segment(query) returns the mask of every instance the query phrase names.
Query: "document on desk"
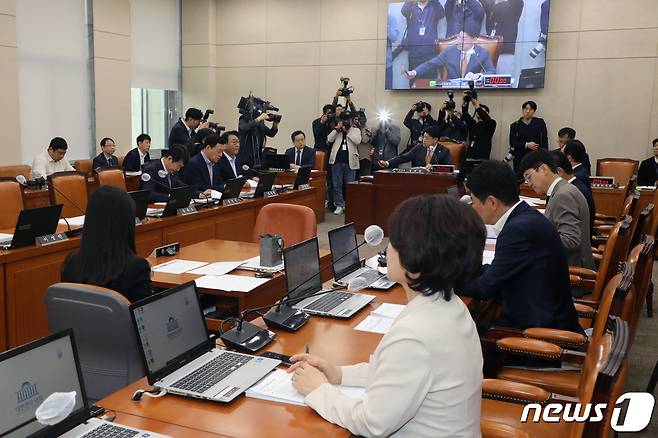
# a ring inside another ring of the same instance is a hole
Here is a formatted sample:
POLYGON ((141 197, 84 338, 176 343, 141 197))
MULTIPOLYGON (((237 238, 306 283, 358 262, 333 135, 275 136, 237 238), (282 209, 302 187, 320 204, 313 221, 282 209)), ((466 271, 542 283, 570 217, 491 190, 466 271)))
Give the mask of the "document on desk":
POLYGON ((199 268, 187 272, 191 274, 202 275, 206 275, 221 276, 227 274, 232 271, 239 267, 243 262, 240 261, 236 262, 219 262, 208 264, 199 268))
POLYGON ((13 239, 13 234, 10 234, 0 233, 0 240, 9 240, 13 239))
POLYGON ((177 259, 157 265, 152 268, 153 272, 157 272, 175 274, 180 274, 185 273, 194 269, 207 265, 207 263, 205 262, 192 261, 180 259, 177 259))
POLYGON ((218 276, 210 275, 206 275, 195 280, 196 284, 198 288, 210 289, 226 291, 243 292, 249 292, 268 281, 268 278, 257 278, 248 276, 226 275, 218 276))
MULTIPOLYGON (((246 397, 304 406, 304 396, 295 389, 291 382, 292 375, 281 369, 276 369, 269 374, 245 392, 246 397)), ((362 398, 365 393, 365 388, 361 387, 353 387, 338 385, 336 386, 347 396, 351 398, 358 399, 362 398)))
POLYGON ((260 258, 261 257, 257 256, 243 261, 240 266, 241 269, 257 271, 272 272, 276 272, 284 270, 284 265, 283 261, 279 264, 275 266, 270 267, 260 266, 260 258))
POLYGON ((401 313, 405 306, 396 304, 384 303, 370 313, 371 314, 358 324, 355 328, 355 330, 384 334, 389 331, 396 317, 401 313))
POLYGON ((547 202, 546 201, 539 198, 528 197, 524 196, 519 196, 520 199, 526 202, 529 206, 543 205, 547 202))
POLYGON ((495 256, 495 251, 485 250, 483 252, 483 258, 482 263, 483 265, 490 264, 492 263, 495 256))
POLYGON ((83 215, 81 216, 77 216, 64 219, 60 219, 58 223, 61 225, 67 225, 73 227, 82 227, 84 224, 85 216, 83 215))

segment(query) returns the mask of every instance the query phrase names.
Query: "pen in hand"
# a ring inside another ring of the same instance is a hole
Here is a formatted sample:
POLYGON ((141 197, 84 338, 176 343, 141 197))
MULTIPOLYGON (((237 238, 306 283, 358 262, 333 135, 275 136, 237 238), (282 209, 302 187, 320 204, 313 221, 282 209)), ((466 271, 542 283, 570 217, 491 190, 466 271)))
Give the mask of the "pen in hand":
POLYGON ((310 352, 309 345, 307 344, 305 344, 305 354, 309 354, 310 352))

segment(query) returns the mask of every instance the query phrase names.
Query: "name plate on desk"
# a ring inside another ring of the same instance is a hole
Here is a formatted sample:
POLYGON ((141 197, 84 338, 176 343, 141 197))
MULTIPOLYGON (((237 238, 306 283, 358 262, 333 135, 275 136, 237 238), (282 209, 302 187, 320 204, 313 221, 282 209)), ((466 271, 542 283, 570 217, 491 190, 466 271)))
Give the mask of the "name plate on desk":
POLYGON ((455 166, 453 165, 431 165, 430 172, 435 173, 453 174, 455 171, 455 166))
POLYGON ((264 192, 264 196, 265 198, 269 198, 273 197, 278 196, 278 192, 275 190, 269 190, 271 191, 266 191, 264 192))
POLYGON ((614 183, 614 177, 598 176, 590 176, 589 178, 592 187, 603 188, 617 188, 619 185, 614 183))
POLYGON ((185 207, 177 209, 177 215, 180 216, 184 216, 189 215, 195 213, 197 213, 197 211, 196 207, 192 206, 187 206, 189 207, 185 207))
POLYGON ((55 233, 47 235, 35 237, 35 242, 36 246, 44 246, 52 244, 59 242, 68 240, 68 236, 64 232, 60 233, 55 233))
POLYGON ((179 252, 180 248, 180 243, 174 243, 166 245, 154 249, 152 253, 151 253, 149 257, 154 257, 156 258, 173 256, 179 252))
POLYGON ((239 198, 231 198, 229 199, 223 199, 222 202, 223 205, 227 206, 239 204, 241 201, 241 199, 239 198))
POLYGON ((298 190, 304 190, 309 189, 311 188, 310 184, 301 184, 298 186, 298 190))

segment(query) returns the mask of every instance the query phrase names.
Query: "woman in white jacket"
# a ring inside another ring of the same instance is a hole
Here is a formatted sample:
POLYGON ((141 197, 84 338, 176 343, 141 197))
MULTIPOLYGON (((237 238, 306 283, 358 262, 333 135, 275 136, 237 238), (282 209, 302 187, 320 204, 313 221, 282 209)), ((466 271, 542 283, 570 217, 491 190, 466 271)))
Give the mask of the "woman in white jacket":
POLYGON ((453 198, 441 194, 413 198, 402 203, 391 216, 389 224, 390 241, 387 252, 388 277, 402 285, 408 298, 408 304, 382 339, 368 363, 337 367, 324 359, 306 354, 292 356, 295 363, 288 372, 294 372, 292 383, 305 397, 305 403, 327 420, 346 428, 355 435, 372 436, 427 437, 479 437, 482 371, 483 359, 476 326, 462 300, 452 293, 453 286, 472 278, 480 271, 486 234, 484 224, 475 211, 453 198), (333 384, 366 387, 363 399, 352 399, 342 394, 333 384))

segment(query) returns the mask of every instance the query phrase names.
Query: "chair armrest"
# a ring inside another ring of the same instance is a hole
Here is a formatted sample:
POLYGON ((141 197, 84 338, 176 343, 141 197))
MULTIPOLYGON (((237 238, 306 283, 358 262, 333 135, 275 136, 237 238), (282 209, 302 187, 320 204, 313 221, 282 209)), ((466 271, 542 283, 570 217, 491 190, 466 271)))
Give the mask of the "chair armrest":
POLYGON ((599 272, 589 269, 580 267, 570 266, 569 267, 569 274, 578 276, 579 277, 586 279, 592 280, 596 280, 598 273, 599 272))
POLYGON ((548 342, 562 347, 571 348, 576 348, 580 349, 588 344, 589 340, 586 336, 579 333, 563 330, 547 328, 528 328, 522 332, 526 338, 548 342))
POLYGON ((593 253, 592 256, 595 261, 600 263, 603 259, 603 254, 599 253, 593 253))
POLYGON ((574 302, 574 306, 576 310, 577 314, 579 318, 592 319, 596 318, 597 311, 593 307, 578 302, 574 302))
POLYGON ((597 220, 609 222, 615 222, 619 219, 617 217, 608 215, 604 215, 599 213, 595 213, 595 219, 597 220))
POLYGON ((498 350, 508 353, 534 358, 560 361, 563 349, 559 346, 552 343, 534 339, 524 338, 504 338, 498 340, 496 343, 498 350))
POLYGON ((573 298, 574 304, 580 304, 588 307, 595 310, 599 308, 599 302, 590 300, 588 300, 581 298, 573 298))
POLYGON ((498 379, 483 379, 482 386, 482 394, 483 398, 498 400, 514 403, 523 404, 535 403, 544 404, 548 402, 551 398, 551 393, 541 388, 535 386, 517 382, 498 379))
POLYGON ((601 235, 605 236, 609 235, 609 234, 614 226, 614 224, 602 224, 600 225, 595 225, 594 230, 601 235))

